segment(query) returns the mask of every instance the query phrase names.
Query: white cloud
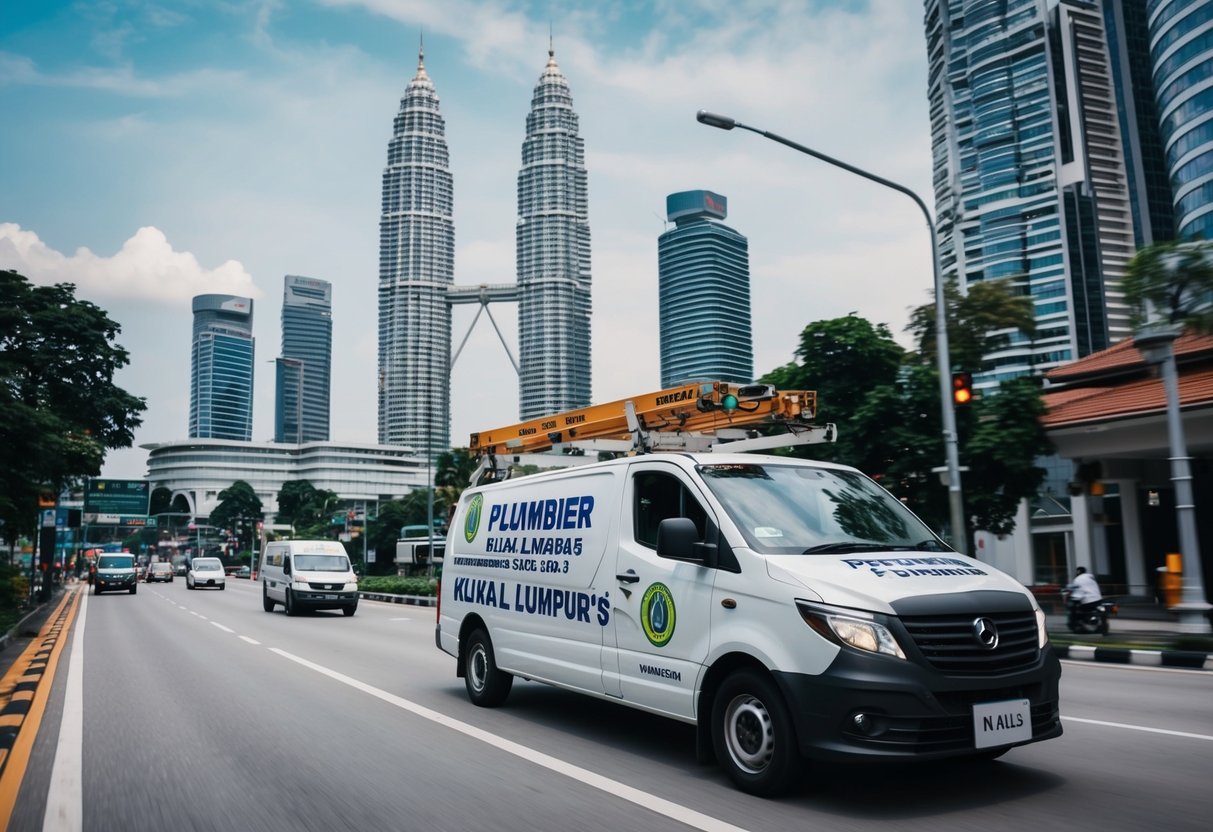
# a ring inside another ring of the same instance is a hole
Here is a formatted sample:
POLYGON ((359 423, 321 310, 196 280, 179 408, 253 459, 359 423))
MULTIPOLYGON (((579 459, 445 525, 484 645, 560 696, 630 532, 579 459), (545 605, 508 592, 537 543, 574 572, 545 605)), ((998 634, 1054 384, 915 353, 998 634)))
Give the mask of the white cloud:
POLYGON ((71 283, 77 286, 82 296, 100 299, 155 301, 179 307, 197 294, 226 293, 256 298, 263 295, 239 261, 230 260, 213 269, 204 269, 192 253, 175 251, 163 233, 152 226, 140 228, 112 257, 99 256, 83 246, 69 257, 44 244, 35 232, 26 230, 13 223, 0 223, 0 266, 20 272, 37 284, 71 283))

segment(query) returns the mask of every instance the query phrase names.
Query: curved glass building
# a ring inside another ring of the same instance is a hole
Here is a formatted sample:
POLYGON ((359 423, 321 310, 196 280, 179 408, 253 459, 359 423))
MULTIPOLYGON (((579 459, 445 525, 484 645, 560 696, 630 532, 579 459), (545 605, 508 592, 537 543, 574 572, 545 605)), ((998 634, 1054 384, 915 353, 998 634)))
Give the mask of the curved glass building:
POLYGON ((568 84, 550 49, 548 63, 535 88, 522 147, 522 166, 518 175, 518 216, 516 230, 517 282, 519 297, 520 418, 527 419, 591 404, 590 320, 591 304, 590 236, 584 145, 568 84))
POLYGON ((189 423, 189 437, 247 441, 251 439, 254 347, 253 327, 253 299, 216 293, 194 296, 192 303, 193 320, 189 423))
POLYGON ((426 73, 422 51, 415 76, 407 86, 395 118, 383 178, 380 228, 378 437, 381 444, 429 450, 430 456, 449 445, 449 367, 451 319, 446 293, 453 281, 454 242, 453 187, 445 130, 434 85, 426 73))
POLYGON ((716 380, 747 384, 753 380, 752 332, 747 238, 721 222, 727 215, 727 198, 701 189, 672 194, 667 197, 667 217, 676 227, 660 235, 658 245, 661 387, 666 388, 688 381, 716 380))
POLYGON ((1149 38, 1162 141, 1174 196, 1176 229, 1181 239, 1213 239, 1213 4, 1207 0, 1148 0, 1149 38))

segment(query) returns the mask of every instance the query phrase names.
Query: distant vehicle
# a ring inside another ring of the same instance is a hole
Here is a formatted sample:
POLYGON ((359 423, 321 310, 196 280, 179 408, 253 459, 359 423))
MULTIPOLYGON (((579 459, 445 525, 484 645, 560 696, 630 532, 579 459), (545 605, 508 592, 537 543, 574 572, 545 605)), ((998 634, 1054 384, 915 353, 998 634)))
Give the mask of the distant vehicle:
POLYGON ((283 604, 287 615, 293 616, 305 610, 341 609, 345 616, 355 615, 359 598, 357 580, 343 546, 337 541, 296 541, 269 542, 263 554, 259 574, 263 589, 263 610, 272 612, 276 604, 283 604))
POLYGON ((173 566, 174 575, 185 576, 188 569, 188 559, 183 555, 178 555, 173 558, 172 566, 173 566))
POLYGON ((216 587, 221 590, 225 588, 226 576, 222 563, 218 558, 206 557, 192 559, 186 574, 187 589, 193 590, 203 587, 216 587))
POLYGON ((125 589, 131 594, 136 594, 138 573, 135 564, 135 557, 130 554, 100 554, 97 559, 92 582, 94 595, 108 591, 125 589))
POLYGON ((172 582, 174 578, 174 574, 171 564, 164 562, 154 562, 148 565, 145 575, 145 581, 149 583, 154 582, 172 582))
POLYGON ((249 578, 251 575, 251 569, 247 566, 241 566, 233 572, 233 577, 244 578, 249 578))

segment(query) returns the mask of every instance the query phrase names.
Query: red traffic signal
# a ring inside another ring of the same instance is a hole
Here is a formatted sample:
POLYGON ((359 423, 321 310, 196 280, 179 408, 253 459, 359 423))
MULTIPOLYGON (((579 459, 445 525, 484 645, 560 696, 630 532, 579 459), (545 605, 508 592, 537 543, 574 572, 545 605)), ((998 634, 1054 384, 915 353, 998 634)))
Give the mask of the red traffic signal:
POLYGON ((952 387, 953 401, 955 405, 968 405, 971 401, 973 397, 972 382, 972 374, 968 372, 956 372, 952 374, 952 387))

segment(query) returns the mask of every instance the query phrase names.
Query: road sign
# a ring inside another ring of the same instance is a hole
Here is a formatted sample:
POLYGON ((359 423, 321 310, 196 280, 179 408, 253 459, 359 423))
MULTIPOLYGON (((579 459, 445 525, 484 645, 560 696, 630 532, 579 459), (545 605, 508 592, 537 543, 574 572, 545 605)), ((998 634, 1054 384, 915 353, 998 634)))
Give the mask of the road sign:
POLYGON ((146 480, 98 479, 89 479, 85 493, 84 512, 106 515, 133 515, 146 516, 149 510, 150 500, 150 486, 146 480))

